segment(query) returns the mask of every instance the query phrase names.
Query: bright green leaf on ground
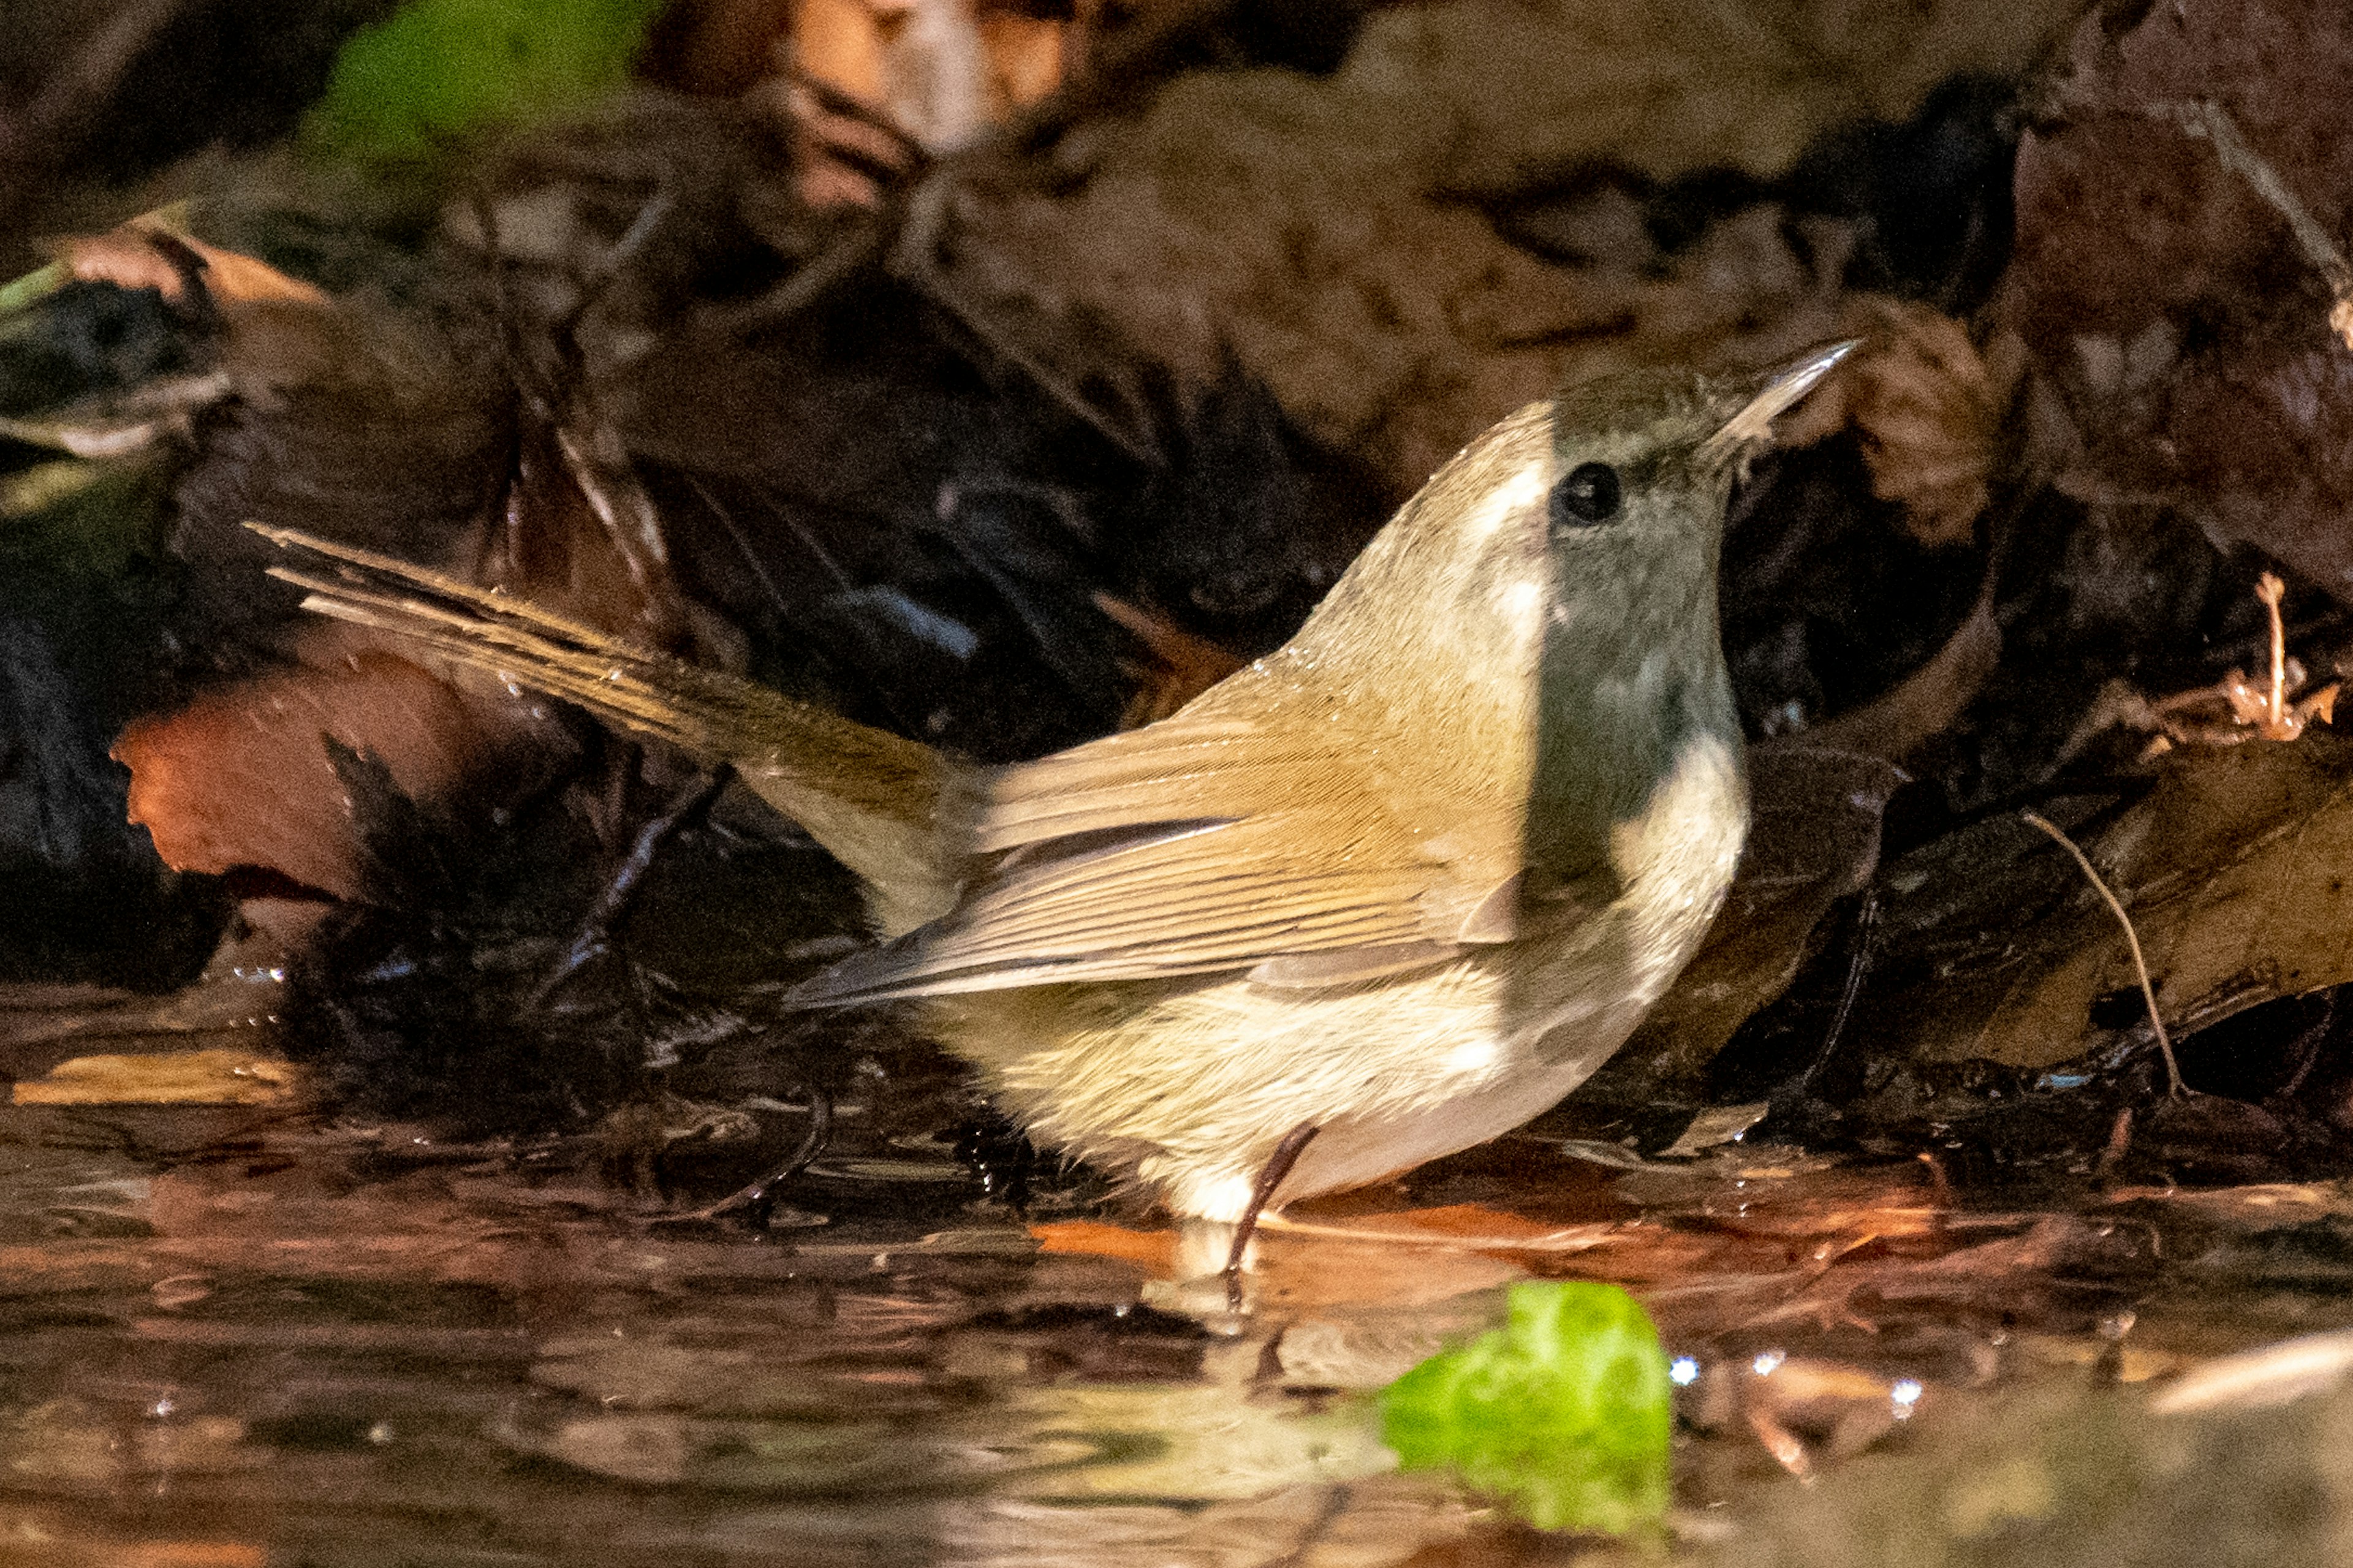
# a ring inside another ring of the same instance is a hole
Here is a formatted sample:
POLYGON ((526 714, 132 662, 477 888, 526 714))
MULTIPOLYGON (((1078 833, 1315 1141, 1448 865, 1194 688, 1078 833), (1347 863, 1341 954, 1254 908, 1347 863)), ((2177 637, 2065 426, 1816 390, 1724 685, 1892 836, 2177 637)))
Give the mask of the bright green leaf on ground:
POLYGON ((1384 1439, 1409 1469, 1452 1466, 1475 1488, 1504 1499, 1524 1517, 1540 1528, 1620 1532, 1660 1515, 1668 1504, 1672 1391, 1666 1357, 1646 1312, 1623 1289, 1605 1284, 1546 1282, 1517 1284, 1509 1291, 1507 1324, 1467 1345, 1430 1358, 1388 1386, 1381 1397, 1384 1439))
POLYGON ((355 35, 341 51, 324 95, 311 110, 307 133, 313 144, 332 154, 369 161, 417 162, 430 158, 456 139, 491 126, 525 124, 582 105, 621 84, 664 0, 413 0, 386 21, 355 35))

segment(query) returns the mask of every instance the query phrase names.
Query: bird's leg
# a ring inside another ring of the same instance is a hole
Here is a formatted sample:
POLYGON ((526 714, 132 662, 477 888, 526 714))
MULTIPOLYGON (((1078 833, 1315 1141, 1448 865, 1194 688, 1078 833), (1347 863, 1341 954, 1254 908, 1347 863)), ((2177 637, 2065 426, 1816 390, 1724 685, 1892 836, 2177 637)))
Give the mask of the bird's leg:
POLYGON ((577 931, 562 961, 535 991, 532 1005, 542 1006, 557 990, 611 946, 612 928, 624 917, 661 851, 678 834, 703 818, 733 775, 732 767, 723 763, 676 797, 666 811, 644 825, 577 931))
POLYGON ((1239 1313, 1243 1303, 1242 1273, 1245 1257, 1262 1213, 1282 1182, 1289 1175, 1302 1152, 1320 1130, 1315 1122, 1302 1122, 1283 1136, 1259 1173, 1249 1203, 1235 1229, 1224 1270, 1229 1310, 1239 1313))

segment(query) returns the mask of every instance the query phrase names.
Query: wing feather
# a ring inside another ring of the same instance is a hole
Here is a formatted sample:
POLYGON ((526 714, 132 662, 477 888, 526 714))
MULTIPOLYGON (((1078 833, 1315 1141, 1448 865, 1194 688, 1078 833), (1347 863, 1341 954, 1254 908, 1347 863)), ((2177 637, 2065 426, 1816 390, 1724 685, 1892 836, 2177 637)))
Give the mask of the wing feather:
POLYGON ((1232 971, 1287 988, 1346 984, 1446 961, 1469 942, 1504 940, 1511 929, 1496 889, 1518 869, 1516 814, 1525 797, 1476 784, 1500 770, 1466 768, 1460 796, 1387 787, 1377 759, 1398 736, 1366 731, 1363 705, 1320 692, 1299 669, 1241 672, 1192 708, 1158 723, 1003 771, 976 800, 961 835, 976 852, 976 868, 952 912, 881 947, 851 957, 788 995, 806 1007, 1082 981, 1138 980, 1232 971), (1282 722, 1261 724, 1252 714, 1280 713, 1282 722))
POLYGON ((1421 932, 1420 898, 1430 870, 1366 863, 1315 866, 1282 851, 1299 839, 1299 824, 1271 816, 1171 837, 1150 837, 1119 850, 1096 847, 1072 859, 1002 868, 979 882, 953 913, 895 942, 843 962, 794 994, 808 1005, 1063 981, 1155 977, 1246 968, 1276 954, 1409 943, 1421 932))

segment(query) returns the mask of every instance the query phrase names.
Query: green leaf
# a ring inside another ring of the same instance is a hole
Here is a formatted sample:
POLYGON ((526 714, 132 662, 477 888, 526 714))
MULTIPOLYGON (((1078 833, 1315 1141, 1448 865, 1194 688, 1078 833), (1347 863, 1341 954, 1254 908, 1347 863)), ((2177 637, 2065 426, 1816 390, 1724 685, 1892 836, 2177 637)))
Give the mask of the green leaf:
POLYGON ((384 23, 356 34, 339 54, 325 93, 311 112, 305 138, 330 155, 367 162, 426 163, 463 136, 491 126, 525 124, 580 106, 621 85, 663 0, 413 0, 384 23))
POLYGON ((0 318, 16 313, 58 291, 69 279, 62 265, 52 262, 0 286, 0 318))
POLYGON ((70 572, 126 584, 162 553, 172 489, 172 470, 153 454, 144 453, 110 461, 58 460, 16 469, 0 478, 0 572, 19 574, 33 569, 70 572))
POLYGON ((1657 1331, 1640 1305, 1619 1287, 1582 1281, 1515 1284, 1509 1292, 1506 1325, 1471 1343, 1430 1358, 1388 1386, 1380 1396, 1384 1438, 1407 1468, 1453 1467, 1474 1488, 1499 1496, 1538 1528, 1621 1532, 1659 1516, 1668 1504, 1672 1384, 1657 1331))

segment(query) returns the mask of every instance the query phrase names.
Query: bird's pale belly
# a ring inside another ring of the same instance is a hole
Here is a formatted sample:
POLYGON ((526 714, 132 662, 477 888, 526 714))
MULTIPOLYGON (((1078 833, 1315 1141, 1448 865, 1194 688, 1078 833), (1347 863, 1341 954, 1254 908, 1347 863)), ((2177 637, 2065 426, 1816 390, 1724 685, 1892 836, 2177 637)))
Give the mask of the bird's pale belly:
POLYGON ((1557 940, 1499 944, 1431 971, 1326 990, 1263 987, 1238 975, 1008 990, 936 997, 929 1003, 939 1039, 982 1068, 997 1098, 1042 1142, 1141 1180, 1181 1215, 1239 1219, 1273 1146, 1303 1122, 1320 1130, 1274 1197, 1277 1203, 1365 1184, 1495 1137, 1546 1109, 1583 1081, 1620 1047, 1697 947, 1730 884, 1746 829, 1746 793, 1737 742, 1694 735, 1642 813, 1620 826, 1614 858, 1626 875, 1626 894, 1557 940))
POLYGON ((995 1094, 1041 1142, 1141 1179, 1182 1215, 1236 1220, 1276 1142, 1303 1121, 1321 1129, 1276 1196, 1278 1202, 1359 1186, 1495 1137, 1546 1109, 1588 1078, 1630 1034, 1662 984, 1621 959, 1597 972, 1588 950, 1571 984, 1546 984, 1545 970, 1568 970, 1565 952, 1530 973, 1526 952, 1468 958, 1427 973, 1313 993, 1267 990, 1245 980, 1043 988, 938 999, 940 1038, 983 1067, 995 1094))

